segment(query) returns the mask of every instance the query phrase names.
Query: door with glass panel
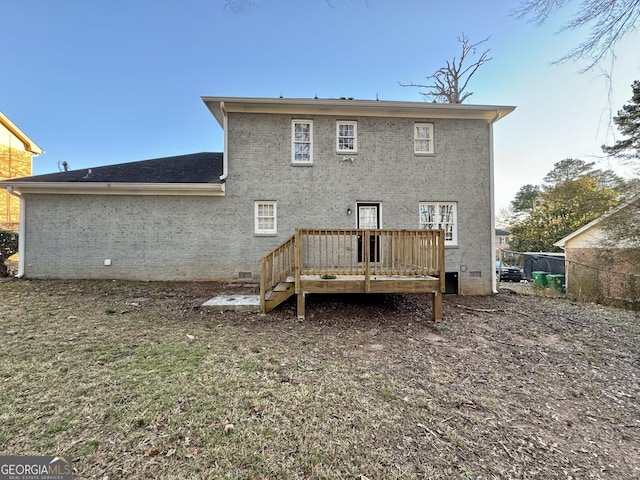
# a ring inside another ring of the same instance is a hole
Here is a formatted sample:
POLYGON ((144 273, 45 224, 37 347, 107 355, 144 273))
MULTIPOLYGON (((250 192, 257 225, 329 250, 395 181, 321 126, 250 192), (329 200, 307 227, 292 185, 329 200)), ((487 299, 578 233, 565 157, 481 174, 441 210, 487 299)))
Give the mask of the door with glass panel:
MULTIPOLYGON (((357 203, 357 229, 379 229, 381 224, 380 219, 380 203, 357 203)), ((374 262, 379 261, 380 257, 380 238, 376 235, 370 235, 369 261, 374 262)), ((361 235, 358 238, 358 261, 362 263, 364 250, 362 245, 363 239, 361 235)))

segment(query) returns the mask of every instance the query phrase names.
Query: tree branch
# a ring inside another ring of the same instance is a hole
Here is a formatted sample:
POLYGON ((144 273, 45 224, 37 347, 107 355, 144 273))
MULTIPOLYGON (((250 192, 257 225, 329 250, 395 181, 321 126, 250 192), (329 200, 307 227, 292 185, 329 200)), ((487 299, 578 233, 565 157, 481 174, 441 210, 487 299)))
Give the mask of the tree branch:
MULTIPOLYGON (((626 34, 634 30, 640 18, 640 0, 582 0, 580 12, 560 29, 560 32, 577 29, 590 26, 590 32, 585 40, 568 53, 552 63, 562 63, 570 60, 587 59, 588 63, 582 72, 590 70, 609 54, 615 55, 615 46, 626 34)), ((571 2, 573 0, 523 0, 518 8, 513 11, 513 15, 519 18, 528 18, 537 26, 543 25, 553 13, 571 2)))
POLYGON ((477 71, 480 67, 492 59, 488 55, 490 49, 485 50, 476 61, 469 65, 466 65, 468 55, 475 55, 478 46, 488 41, 490 37, 471 45, 468 38, 463 34, 458 39, 462 46, 462 50, 459 60, 455 57, 427 78, 433 81, 429 84, 419 84, 411 83, 407 84, 399 83, 402 87, 415 87, 427 90, 419 93, 425 97, 431 98, 434 102, 449 103, 461 103, 473 94, 471 92, 466 92, 467 87, 471 78, 477 71))

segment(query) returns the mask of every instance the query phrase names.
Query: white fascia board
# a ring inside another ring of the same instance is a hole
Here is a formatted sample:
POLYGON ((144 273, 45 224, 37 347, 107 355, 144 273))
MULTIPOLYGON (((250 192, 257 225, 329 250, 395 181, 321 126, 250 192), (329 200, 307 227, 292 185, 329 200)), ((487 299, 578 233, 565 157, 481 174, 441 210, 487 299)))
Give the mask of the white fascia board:
POLYGON ((640 194, 636 194, 629 199, 603 215, 571 233, 558 241, 554 245, 564 249, 567 242, 572 240, 586 231, 592 228, 608 217, 627 207, 640 201, 640 194))
POLYGON ((554 245, 560 248, 565 249, 566 243, 569 242, 591 228, 598 224, 602 219, 602 217, 594 220, 585 225, 566 236, 554 243, 554 245))
POLYGON ((511 106, 499 106, 460 104, 438 104, 423 102, 356 100, 312 99, 247 98, 238 97, 202 97, 202 99, 222 127, 223 119, 222 104, 226 112, 247 113, 276 113, 298 115, 341 115, 416 118, 427 119, 433 118, 472 119, 484 120, 494 122, 511 113, 517 107, 511 106))
POLYGON ((45 152, 7 117, 0 111, 0 124, 2 125, 13 135, 22 143, 26 151, 35 155, 39 155, 45 152))
POLYGON ((0 188, 12 187, 12 189, 22 194, 80 194, 103 195, 134 195, 177 196, 225 196, 225 184, 185 183, 171 183, 165 184, 157 183, 153 184, 147 183, 128 183, 116 182, 112 183, 90 182, 83 183, 69 182, 17 182, 5 181, 0 183, 0 188))

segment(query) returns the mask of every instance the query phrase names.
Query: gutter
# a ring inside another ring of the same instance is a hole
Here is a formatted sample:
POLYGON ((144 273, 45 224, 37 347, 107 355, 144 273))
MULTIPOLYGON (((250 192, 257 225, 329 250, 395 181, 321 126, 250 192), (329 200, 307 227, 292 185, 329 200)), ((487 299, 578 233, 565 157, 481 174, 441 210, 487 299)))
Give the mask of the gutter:
POLYGON ((220 104, 220 108, 223 115, 223 141, 224 145, 223 150, 223 172, 219 179, 224 183, 228 175, 228 115, 225 106, 225 102, 221 100, 220 104))
POLYGON ((496 111, 500 111, 500 118, 510 113, 515 107, 510 106, 458 104, 432 104, 423 102, 363 100, 345 99, 278 98, 225 97, 221 96, 205 96, 201 97, 222 127, 224 114, 221 110, 222 105, 227 112, 250 113, 276 113, 298 115, 308 115, 312 114, 327 115, 344 115, 431 118, 445 118, 478 119, 489 121, 496 111))
POLYGON ((491 193, 490 198, 491 236, 490 234, 491 243, 491 269, 490 271, 492 275, 492 290, 494 294, 498 294, 497 285, 497 280, 495 272, 495 253, 496 249, 495 240, 495 181, 494 176, 495 172, 494 161, 494 151, 493 128, 494 123, 500 119, 501 115, 499 110, 496 110, 494 117, 489 122, 489 126, 490 130, 489 135, 490 174, 490 189, 491 193))
POLYGON ((6 188, 16 196, 25 193, 48 194, 78 194, 109 195, 143 195, 170 196, 174 195, 189 196, 225 196, 225 185, 218 183, 139 183, 109 182, 31 182, 25 181, 17 182, 5 181, 0 183, 0 188, 6 188))
POLYGON ((25 240, 26 220, 26 201, 22 194, 15 191, 13 187, 10 186, 6 188, 9 194, 19 199, 20 203, 19 232, 19 237, 18 252, 19 256, 18 267, 18 272, 15 278, 22 278, 24 275, 25 247, 26 238, 25 240))

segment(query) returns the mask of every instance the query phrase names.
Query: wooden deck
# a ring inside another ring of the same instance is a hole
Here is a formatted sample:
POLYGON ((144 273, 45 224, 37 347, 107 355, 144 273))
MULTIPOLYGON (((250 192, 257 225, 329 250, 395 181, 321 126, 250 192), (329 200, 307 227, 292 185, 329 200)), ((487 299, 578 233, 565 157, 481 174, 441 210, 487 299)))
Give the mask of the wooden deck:
POLYGON ((444 232, 434 230, 367 230, 297 229, 295 235, 261 259, 261 278, 260 287, 261 312, 266 313, 291 296, 297 294, 297 313, 299 318, 305 318, 305 294, 330 293, 429 293, 432 297, 432 319, 439 322, 442 314, 442 294, 444 290, 444 232))

